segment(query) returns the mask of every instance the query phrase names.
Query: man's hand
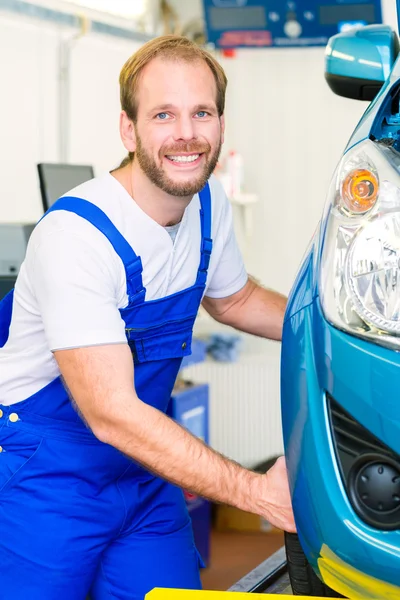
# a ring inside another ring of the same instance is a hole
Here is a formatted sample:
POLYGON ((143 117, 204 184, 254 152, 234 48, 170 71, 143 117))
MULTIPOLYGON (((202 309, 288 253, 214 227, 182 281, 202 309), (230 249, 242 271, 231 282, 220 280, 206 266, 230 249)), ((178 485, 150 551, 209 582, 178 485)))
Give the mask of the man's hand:
POLYGON ((258 482, 259 488, 255 500, 259 502, 259 509, 253 512, 258 512, 273 525, 278 528, 290 532, 295 532, 296 528, 292 509, 290 492, 288 482, 286 463, 284 457, 280 457, 276 462, 258 482))

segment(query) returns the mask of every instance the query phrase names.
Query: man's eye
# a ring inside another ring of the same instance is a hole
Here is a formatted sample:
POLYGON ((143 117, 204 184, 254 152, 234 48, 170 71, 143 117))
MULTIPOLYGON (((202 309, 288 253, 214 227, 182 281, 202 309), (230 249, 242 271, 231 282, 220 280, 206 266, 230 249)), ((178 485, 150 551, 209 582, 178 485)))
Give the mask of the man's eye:
POLYGON ((208 114, 206 111, 199 111, 197 114, 198 117, 203 118, 209 115, 208 114))
POLYGON ((157 119, 160 120, 166 120, 170 117, 169 116, 167 113, 163 112, 164 113, 158 113, 156 116, 157 119))

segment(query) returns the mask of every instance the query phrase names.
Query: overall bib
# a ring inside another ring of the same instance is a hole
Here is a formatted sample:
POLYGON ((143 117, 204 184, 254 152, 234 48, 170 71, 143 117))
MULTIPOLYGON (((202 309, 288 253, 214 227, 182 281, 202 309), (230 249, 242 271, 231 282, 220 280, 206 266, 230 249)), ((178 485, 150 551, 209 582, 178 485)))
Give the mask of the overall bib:
MULTIPOLYGON (((194 543, 190 519, 181 490, 153 475, 111 446, 100 442, 87 427, 74 409, 61 380, 58 378, 27 399, 10 406, 0 404, 0 600, 84 600, 88 592, 93 600, 118 599, 140 600, 154 587, 200 588, 199 566, 200 560, 194 543)), ((105 235, 123 262, 126 273, 128 306, 120 310, 135 365, 135 388, 141 400, 165 413, 183 357, 191 352, 192 329, 204 291, 212 246, 210 193, 208 183, 200 194, 200 209, 201 236, 200 263, 195 283, 192 287, 164 298, 146 302, 141 260, 108 218, 98 207, 83 199, 68 197, 58 200, 50 210, 68 210, 84 218, 105 235)), ((6 343, 11 320, 13 291, 0 302, 0 348, 6 343)))

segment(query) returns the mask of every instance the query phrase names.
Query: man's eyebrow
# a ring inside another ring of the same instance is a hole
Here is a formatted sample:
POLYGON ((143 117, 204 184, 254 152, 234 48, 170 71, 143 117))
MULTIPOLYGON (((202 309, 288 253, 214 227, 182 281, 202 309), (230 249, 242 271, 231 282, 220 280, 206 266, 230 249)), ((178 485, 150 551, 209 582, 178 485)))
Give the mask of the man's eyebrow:
POLYGON ((152 108, 149 112, 151 113, 156 112, 160 112, 171 109, 176 108, 173 104, 169 103, 168 104, 164 104, 158 105, 152 108))
POLYGON ((216 106, 212 104, 199 104, 194 107, 194 112, 205 111, 212 113, 212 112, 216 112, 217 110, 216 106))
MULTIPOLYGON (((203 104, 205 103, 194 106, 193 111, 195 113, 202 111, 206 111, 212 113, 218 112, 216 106, 212 104, 203 104)), ((152 108, 148 113, 156 113, 165 111, 178 108, 176 106, 170 103, 158 105, 152 108)))

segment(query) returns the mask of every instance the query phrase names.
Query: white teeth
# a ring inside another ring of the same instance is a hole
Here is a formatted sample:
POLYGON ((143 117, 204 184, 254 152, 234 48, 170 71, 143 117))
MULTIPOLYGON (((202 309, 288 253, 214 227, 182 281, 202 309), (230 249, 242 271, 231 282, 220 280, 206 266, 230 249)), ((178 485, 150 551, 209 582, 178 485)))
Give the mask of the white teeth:
POLYGON ((183 163, 184 162, 186 163, 193 162, 198 159, 200 155, 198 154, 194 154, 196 155, 184 156, 168 156, 169 159, 175 162, 179 162, 183 163))

